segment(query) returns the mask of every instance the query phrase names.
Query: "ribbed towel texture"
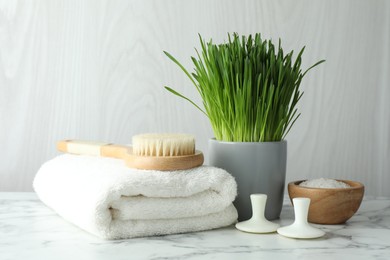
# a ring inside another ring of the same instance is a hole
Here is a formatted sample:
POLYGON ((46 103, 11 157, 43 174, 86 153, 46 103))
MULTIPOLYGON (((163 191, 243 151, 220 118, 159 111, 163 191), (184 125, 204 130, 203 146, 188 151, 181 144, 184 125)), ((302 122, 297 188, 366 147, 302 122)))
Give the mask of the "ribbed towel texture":
POLYGON ((236 183, 233 177, 223 169, 207 166, 203 166, 187 170, 165 172, 131 169, 125 166, 123 160, 99 157, 65 154, 57 157, 43 164, 39 170, 34 180, 33 186, 39 198, 62 217, 83 229, 104 239, 120 239, 147 236, 171 234, 205 230, 227 226, 236 222, 237 212, 232 203, 236 195, 236 183))

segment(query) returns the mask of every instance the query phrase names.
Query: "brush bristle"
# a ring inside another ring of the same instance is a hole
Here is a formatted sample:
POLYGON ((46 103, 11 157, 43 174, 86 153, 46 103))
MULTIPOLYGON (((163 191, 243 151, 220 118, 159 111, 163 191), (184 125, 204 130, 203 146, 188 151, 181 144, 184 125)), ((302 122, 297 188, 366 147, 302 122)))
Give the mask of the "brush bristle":
POLYGON ((191 155, 195 153, 195 140, 194 136, 187 134, 142 134, 133 136, 132 140, 133 150, 133 154, 143 156, 174 156, 191 155))

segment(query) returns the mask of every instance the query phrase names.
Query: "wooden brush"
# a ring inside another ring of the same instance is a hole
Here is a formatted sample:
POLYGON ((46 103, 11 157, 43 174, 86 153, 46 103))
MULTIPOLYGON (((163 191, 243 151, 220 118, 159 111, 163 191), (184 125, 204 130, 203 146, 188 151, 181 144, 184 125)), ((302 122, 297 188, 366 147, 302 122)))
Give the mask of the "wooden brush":
POLYGON ((187 134, 143 134, 132 137, 133 146, 118 145, 109 143, 94 142, 73 140, 66 140, 57 142, 57 150, 68 153, 108 157, 123 159, 128 167, 141 169, 166 171, 190 169, 202 165, 204 160, 203 152, 195 150, 195 138, 187 134))

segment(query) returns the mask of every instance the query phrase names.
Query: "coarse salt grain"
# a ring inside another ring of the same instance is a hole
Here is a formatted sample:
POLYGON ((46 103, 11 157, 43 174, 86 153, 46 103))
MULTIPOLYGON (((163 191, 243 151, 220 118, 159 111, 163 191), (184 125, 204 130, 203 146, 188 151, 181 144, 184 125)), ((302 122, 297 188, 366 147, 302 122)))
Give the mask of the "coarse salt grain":
POLYGON ((318 179, 308 180, 301 183, 298 185, 300 186, 312 188, 349 188, 351 187, 349 184, 339 181, 332 179, 320 178, 318 179))

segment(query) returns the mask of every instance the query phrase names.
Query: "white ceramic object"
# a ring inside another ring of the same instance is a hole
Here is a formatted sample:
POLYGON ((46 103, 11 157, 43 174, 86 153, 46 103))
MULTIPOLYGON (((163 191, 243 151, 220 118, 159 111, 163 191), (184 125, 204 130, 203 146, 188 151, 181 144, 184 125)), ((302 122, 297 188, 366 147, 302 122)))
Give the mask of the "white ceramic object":
POLYGON ((252 216, 250 220, 240 222, 235 225, 237 229, 245 232, 254 233, 268 233, 275 232, 279 226, 279 224, 274 223, 267 220, 264 215, 266 202, 268 196, 264 194, 251 194, 250 196, 252 208, 252 216))
POLYGON ((325 232, 310 225, 307 220, 308 216, 308 212, 310 203, 310 198, 294 198, 293 201, 294 208, 295 220, 293 224, 285 227, 278 228, 277 231, 280 235, 292 238, 309 239, 321 237, 325 235, 325 232))

